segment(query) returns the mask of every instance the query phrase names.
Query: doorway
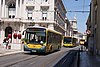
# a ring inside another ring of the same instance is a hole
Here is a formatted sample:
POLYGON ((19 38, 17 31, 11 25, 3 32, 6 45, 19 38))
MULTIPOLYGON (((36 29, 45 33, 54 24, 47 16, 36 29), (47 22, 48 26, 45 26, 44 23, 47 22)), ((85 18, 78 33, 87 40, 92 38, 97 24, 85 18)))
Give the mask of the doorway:
MULTIPOLYGON (((12 30, 12 29, 9 25, 7 28, 6 26, 5 33, 5 37, 8 37, 8 34, 11 34, 12 37, 12 30)), ((12 38, 11 36, 11 40, 12 38)))

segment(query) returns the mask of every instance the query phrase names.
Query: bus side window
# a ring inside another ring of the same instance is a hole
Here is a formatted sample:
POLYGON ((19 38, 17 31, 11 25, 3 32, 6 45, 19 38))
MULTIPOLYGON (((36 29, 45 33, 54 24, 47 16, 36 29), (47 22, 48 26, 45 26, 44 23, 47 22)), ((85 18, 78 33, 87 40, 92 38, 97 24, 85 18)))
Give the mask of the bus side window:
POLYGON ((48 35, 48 42, 49 44, 52 43, 51 34, 51 32, 49 32, 48 35))

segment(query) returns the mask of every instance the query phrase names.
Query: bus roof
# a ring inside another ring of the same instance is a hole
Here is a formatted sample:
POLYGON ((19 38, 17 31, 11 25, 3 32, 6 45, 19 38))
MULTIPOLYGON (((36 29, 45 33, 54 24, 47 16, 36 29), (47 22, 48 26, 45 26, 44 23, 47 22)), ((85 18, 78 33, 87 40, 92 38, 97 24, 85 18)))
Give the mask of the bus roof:
POLYGON ((26 28, 40 28, 47 29, 45 27, 37 26, 29 26, 26 28))
POLYGON ((48 31, 53 32, 57 34, 58 34, 62 35, 63 34, 59 32, 51 29, 47 29, 48 31))

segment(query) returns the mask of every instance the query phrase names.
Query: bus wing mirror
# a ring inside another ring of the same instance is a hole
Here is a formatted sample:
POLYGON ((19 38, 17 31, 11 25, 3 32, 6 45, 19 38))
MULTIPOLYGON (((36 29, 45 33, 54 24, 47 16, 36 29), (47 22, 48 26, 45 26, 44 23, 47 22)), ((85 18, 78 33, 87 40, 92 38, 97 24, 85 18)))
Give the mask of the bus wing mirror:
POLYGON ((22 33, 22 35, 24 35, 26 30, 25 29, 22 33))
POLYGON ((22 35, 24 35, 24 32, 22 32, 22 35))

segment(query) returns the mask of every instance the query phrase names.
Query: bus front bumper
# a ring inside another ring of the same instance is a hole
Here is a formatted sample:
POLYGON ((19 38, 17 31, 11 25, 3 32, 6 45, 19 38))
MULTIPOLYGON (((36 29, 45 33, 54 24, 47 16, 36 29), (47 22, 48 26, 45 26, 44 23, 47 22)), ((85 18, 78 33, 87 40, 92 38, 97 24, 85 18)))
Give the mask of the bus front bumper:
POLYGON ((36 48, 28 48, 25 44, 24 49, 24 51, 27 51, 39 53, 45 53, 45 46, 43 46, 43 47, 38 49, 36 48))
POLYGON ((71 44, 65 44, 62 46, 67 47, 71 47, 75 45, 71 44))

